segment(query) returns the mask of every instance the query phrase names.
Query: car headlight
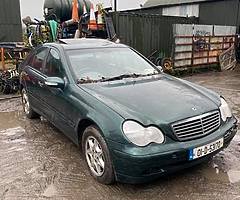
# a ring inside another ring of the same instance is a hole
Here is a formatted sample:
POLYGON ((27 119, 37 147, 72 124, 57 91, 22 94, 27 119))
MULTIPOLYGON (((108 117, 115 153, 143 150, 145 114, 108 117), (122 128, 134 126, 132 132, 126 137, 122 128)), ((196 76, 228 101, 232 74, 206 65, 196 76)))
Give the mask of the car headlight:
POLYGON ((222 98, 221 99, 221 105, 220 107, 221 117, 224 122, 228 119, 226 118, 231 118, 232 116, 232 112, 229 106, 226 101, 222 98))
POLYGON ((155 143, 161 144, 164 143, 165 139, 164 134, 157 128, 153 126, 148 127, 144 127, 138 123, 134 121, 128 120, 123 123, 123 131, 126 137, 134 144, 142 147, 154 142, 155 143))

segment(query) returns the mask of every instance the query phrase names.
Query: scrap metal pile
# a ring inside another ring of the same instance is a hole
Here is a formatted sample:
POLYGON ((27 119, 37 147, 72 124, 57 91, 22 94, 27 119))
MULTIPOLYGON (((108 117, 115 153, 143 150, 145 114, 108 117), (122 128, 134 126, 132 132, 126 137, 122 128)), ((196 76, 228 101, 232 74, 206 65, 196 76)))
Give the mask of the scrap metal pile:
POLYGON ((8 42, 4 42, 6 43, 0 43, 1 53, 1 65, 2 69, 0 69, 0 94, 13 94, 18 92, 19 88, 19 77, 18 68, 19 64, 23 61, 24 57, 26 56, 30 49, 26 48, 22 43, 8 42))
POLYGON ((22 20, 26 27, 25 32, 23 36, 24 40, 23 46, 19 47, 17 43, 0 43, 0 46, 3 50, 1 61, 2 61, 2 70, 0 67, 0 93, 7 94, 17 93, 19 89, 19 79, 18 66, 30 50, 44 43, 55 42, 61 39, 72 38, 90 38, 88 37, 107 39, 113 41, 118 41, 113 24, 112 19, 108 12, 111 9, 104 9, 102 4, 95 5, 97 9, 95 13, 95 6, 88 0, 45 0, 44 7, 44 11, 45 21, 40 21, 37 19, 32 20, 29 16, 22 20), (5 66, 6 65, 5 61, 15 63, 9 67, 9 65, 5 66))
POLYGON ((11 69, 11 70, 2 71, 2 73, 0 70, 0 93, 3 94, 10 94, 17 93, 19 90, 19 74, 17 70, 15 69, 16 70, 11 69))
POLYGON ((35 18, 33 22, 30 17, 23 18, 23 22, 26 26, 26 30, 24 35, 24 39, 25 45, 32 48, 44 43, 58 41, 59 39, 74 38, 87 38, 91 37, 96 38, 108 39, 112 41, 117 41, 115 30, 113 24, 112 19, 108 12, 108 9, 104 9, 102 4, 96 4, 97 11, 95 13, 95 8, 93 4, 89 1, 73 0, 61 0, 62 7, 58 6, 59 1, 53 1, 45 0, 45 4, 44 13, 45 19, 44 21, 40 21, 35 18))

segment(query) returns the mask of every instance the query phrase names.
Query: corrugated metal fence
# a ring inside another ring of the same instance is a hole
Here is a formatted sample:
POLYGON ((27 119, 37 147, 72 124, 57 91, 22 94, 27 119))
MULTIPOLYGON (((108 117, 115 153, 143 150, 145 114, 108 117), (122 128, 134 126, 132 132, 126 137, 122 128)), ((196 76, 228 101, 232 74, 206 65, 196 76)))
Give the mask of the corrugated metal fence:
POLYGON ((144 55, 149 56, 152 52, 156 50, 160 51, 163 55, 167 57, 171 56, 173 41, 174 41, 173 36, 173 24, 191 24, 198 23, 196 18, 174 17, 163 16, 157 15, 141 14, 131 13, 117 13, 113 18, 115 22, 115 26, 118 37, 120 38, 122 43, 126 44, 136 49, 144 55))
POLYGON ((20 7, 19 0, 1 0, 0 7, 0 42, 18 42, 22 41, 22 29, 20 11, 20 7))

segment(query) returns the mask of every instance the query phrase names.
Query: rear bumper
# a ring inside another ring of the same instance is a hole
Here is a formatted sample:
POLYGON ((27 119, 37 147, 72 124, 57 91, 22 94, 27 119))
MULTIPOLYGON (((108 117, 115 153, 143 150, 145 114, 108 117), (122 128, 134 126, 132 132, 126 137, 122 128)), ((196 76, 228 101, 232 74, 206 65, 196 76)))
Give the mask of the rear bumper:
POLYGON ((234 118, 223 127, 212 134, 201 139, 196 140, 188 142, 176 142, 176 145, 166 146, 167 151, 163 151, 164 148, 159 149, 159 153, 152 153, 160 145, 150 145, 144 149, 143 148, 139 151, 136 150, 136 148, 123 146, 119 149, 114 148, 116 144, 109 149, 115 149, 111 151, 117 181, 127 183, 142 183, 151 181, 160 177, 164 175, 197 165, 207 160, 228 146, 235 135, 237 131, 237 120, 234 118), (199 159, 189 161, 189 149, 195 148, 203 145, 208 144, 221 138, 224 137, 224 147, 221 149, 213 153, 199 159))

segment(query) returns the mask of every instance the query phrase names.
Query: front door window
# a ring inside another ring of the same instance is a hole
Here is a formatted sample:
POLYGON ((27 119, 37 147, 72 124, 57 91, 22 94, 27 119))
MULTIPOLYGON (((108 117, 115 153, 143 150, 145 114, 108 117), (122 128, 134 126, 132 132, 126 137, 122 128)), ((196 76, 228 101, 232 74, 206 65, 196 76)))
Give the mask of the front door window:
POLYGON ((40 48, 39 50, 37 50, 36 54, 35 54, 30 62, 30 66, 39 71, 42 72, 44 65, 45 60, 48 53, 49 49, 45 47, 40 48))
POLYGON ((49 77, 58 77, 63 78, 63 71, 62 64, 59 54, 56 50, 52 49, 51 49, 47 58, 45 67, 43 71, 44 74, 49 77))

